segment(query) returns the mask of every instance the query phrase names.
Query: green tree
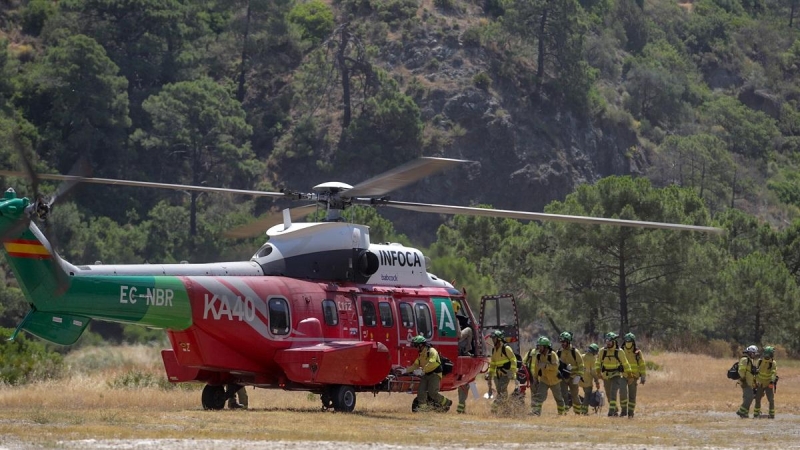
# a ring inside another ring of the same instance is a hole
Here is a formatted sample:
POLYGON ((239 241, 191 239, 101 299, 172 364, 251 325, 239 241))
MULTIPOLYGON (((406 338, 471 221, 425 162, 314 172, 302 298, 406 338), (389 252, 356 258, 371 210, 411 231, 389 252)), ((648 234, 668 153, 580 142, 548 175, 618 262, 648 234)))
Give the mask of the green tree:
POLYGON ((752 158, 763 158, 775 148, 775 140, 780 134, 775 120, 771 118, 764 113, 750 109, 734 98, 720 95, 710 100, 701 107, 701 121, 709 127, 715 135, 726 142, 730 151, 752 158))
POLYGON ((287 19, 301 28, 303 37, 317 44, 328 38, 334 27, 334 15, 331 7, 320 0, 311 0, 306 2, 297 4, 288 14, 287 19))
POLYGON ((552 85, 554 93, 566 99, 576 101, 579 106, 584 103, 593 79, 593 73, 584 60, 585 13, 576 0, 510 0, 507 5, 503 22, 509 31, 520 38, 522 46, 531 46, 535 49, 536 59, 536 70, 532 95, 535 100, 539 100, 545 85, 552 85))
POLYGON ((687 136, 668 136, 658 148, 658 152, 649 174, 656 184, 663 186, 670 185, 675 185, 694 189, 712 212, 722 210, 730 203, 731 189, 735 167, 724 142, 715 136, 708 134, 698 134, 687 136))
POLYGON ((128 128, 131 124, 128 114, 127 80, 119 74, 119 69, 107 56, 103 48, 96 41, 84 35, 75 35, 64 40, 61 44, 48 49, 41 66, 35 67, 27 80, 30 84, 28 90, 33 92, 29 98, 29 116, 42 130, 45 148, 53 149, 59 170, 66 172, 82 156, 87 156, 94 164, 103 165, 111 161, 115 164, 126 164, 123 153, 110 151, 124 146, 128 128))
MULTIPOLYGON (((617 327, 621 331, 637 330, 646 334, 665 333, 687 327, 686 319, 704 303, 706 293, 695 280, 703 275, 708 258, 703 249, 704 236, 686 232, 571 224, 553 224, 556 249, 554 257, 554 290, 552 300, 582 320, 581 324, 593 320, 608 327, 617 327)), ((563 202, 554 202, 545 209, 551 213, 597 216, 680 223, 706 224, 709 220, 705 206, 693 190, 674 187, 655 189, 644 178, 609 177, 592 186, 582 185, 563 202)))
MULTIPOLYGON (((249 180, 263 167, 255 158, 247 140, 253 131, 245 120, 245 114, 240 103, 230 96, 226 90, 209 78, 194 80, 167 85, 160 93, 149 98, 141 106, 149 114, 152 126, 146 130, 137 130, 133 138, 147 149, 162 152, 161 161, 165 161, 179 174, 178 178, 185 184, 219 186, 244 183, 249 180)), ((189 232, 191 236, 197 235, 197 205, 199 194, 193 190, 190 194, 190 209, 189 232)))
POLYGON ((731 336, 739 343, 760 345, 766 342, 784 343, 794 346, 798 343, 797 332, 800 321, 800 311, 799 292, 794 279, 782 262, 780 256, 774 252, 766 253, 757 251, 726 266, 721 273, 722 288, 715 295, 715 309, 718 313, 717 334, 731 336))

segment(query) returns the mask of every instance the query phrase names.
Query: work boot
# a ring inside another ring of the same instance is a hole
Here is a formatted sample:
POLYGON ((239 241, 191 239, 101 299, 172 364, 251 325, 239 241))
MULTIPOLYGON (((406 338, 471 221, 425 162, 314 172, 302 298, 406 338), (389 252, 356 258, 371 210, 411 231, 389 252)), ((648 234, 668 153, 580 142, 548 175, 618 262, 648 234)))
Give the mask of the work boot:
POLYGON ((633 418, 634 416, 634 410, 633 412, 632 410, 628 412, 628 418, 633 418))
POLYGON ((749 415, 745 413, 742 413, 737 411, 737 413, 736 413, 740 418, 744 418, 745 419, 749 417, 749 415))
POLYGON ((242 403, 234 402, 229 402, 228 406, 230 410, 231 409, 244 409, 244 405, 240 404, 242 403))
POLYGON ((623 409, 620 414, 620 417, 624 417, 628 416, 628 412, 627 409, 623 409))
POLYGON ((775 417, 775 415, 773 414, 769 414, 768 417, 768 419, 774 419, 775 417))
POLYGON ((616 417, 618 415, 616 411, 612 410, 609 410, 608 415, 608 417, 616 417))
POLYGON ((442 407, 444 411, 444 412, 448 412, 450 409, 453 403, 452 400, 448 399, 445 399, 445 402, 442 407))

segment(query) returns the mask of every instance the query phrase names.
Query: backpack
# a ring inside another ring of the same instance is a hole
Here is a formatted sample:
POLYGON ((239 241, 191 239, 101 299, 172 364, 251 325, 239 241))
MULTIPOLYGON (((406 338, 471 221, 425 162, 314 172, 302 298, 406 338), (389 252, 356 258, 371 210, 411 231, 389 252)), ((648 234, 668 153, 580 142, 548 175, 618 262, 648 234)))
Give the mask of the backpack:
POLYGON ((737 360, 731 367, 727 372, 727 378, 733 380, 738 380, 740 379, 739 368, 739 363, 737 360))
POLYGON ((442 355, 440 355, 440 359, 441 363, 440 366, 442 370, 442 375, 445 376, 449 374, 453 371, 454 367, 454 365, 452 361, 448 358, 442 355))

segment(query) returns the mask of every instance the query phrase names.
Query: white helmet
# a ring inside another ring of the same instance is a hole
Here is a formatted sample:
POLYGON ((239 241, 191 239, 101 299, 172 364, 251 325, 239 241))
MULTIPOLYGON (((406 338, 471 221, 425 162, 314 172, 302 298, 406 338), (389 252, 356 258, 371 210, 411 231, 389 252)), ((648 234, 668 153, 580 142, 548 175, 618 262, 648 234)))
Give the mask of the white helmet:
POLYGON ((746 348, 745 353, 749 353, 756 354, 758 353, 758 347, 754 345, 751 345, 746 348))

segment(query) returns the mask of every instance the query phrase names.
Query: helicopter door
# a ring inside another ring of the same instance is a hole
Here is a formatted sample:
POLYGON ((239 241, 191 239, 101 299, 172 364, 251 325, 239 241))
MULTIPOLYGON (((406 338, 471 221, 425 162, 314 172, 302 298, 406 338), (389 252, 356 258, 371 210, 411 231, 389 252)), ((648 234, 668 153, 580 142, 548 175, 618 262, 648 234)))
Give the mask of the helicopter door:
POLYGON ((335 300, 338 313, 338 324, 341 331, 341 337, 344 339, 359 339, 359 323, 357 309, 355 305, 355 301, 348 295, 335 294, 335 300))
POLYGON ((360 339, 363 341, 376 341, 376 335, 379 335, 378 324, 378 315, 376 305, 375 298, 371 297, 369 298, 361 297, 358 301, 360 315, 359 319, 361 331, 361 335, 360 339))
POLYGON ((416 359, 418 352, 410 344, 411 339, 417 334, 413 303, 406 301, 399 301, 397 304, 398 329, 397 344, 400 365, 409 366, 416 359))
POLYGON ((490 349, 491 343, 487 336, 493 331, 498 330, 503 331, 507 342, 512 348, 516 354, 521 354, 519 338, 520 335, 516 301, 513 294, 501 294, 497 295, 482 296, 479 317, 482 337, 485 343, 490 349))

